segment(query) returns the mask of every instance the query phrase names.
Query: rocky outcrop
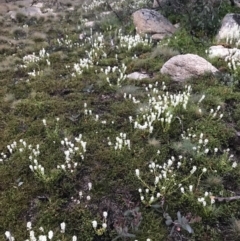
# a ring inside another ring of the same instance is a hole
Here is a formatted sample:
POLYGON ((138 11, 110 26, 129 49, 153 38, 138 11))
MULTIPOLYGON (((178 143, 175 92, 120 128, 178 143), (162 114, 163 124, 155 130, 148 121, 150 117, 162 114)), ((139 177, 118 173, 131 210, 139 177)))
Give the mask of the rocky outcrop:
POLYGON ((146 79, 144 78, 149 78, 149 75, 147 74, 142 73, 138 72, 134 72, 132 73, 127 75, 127 78, 137 80, 146 79))
POLYGON ((27 17, 34 17, 38 18, 39 17, 51 15, 55 15, 55 14, 52 9, 45 9, 45 10, 43 13, 41 9, 42 7, 43 6, 39 4, 39 5, 27 7, 20 8, 17 10, 9 11, 7 14, 8 17, 9 15, 12 20, 16 20, 17 18, 17 14, 21 14, 27 17))
MULTIPOLYGON (((210 58, 216 58, 216 57, 225 61, 227 64, 229 70, 236 71, 238 67, 239 69, 240 63, 240 49, 234 48, 226 48, 222 46, 218 45, 220 46, 211 46, 208 51, 208 54, 210 58)), ((227 71, 226 67, 222 66, 219 70, 223 72, 227 71)))
POLYGON ((240 14, 230 13, 232 14, 228 14, 223 18, 220 30, 219 30, 217 35, 216 38, 218 42, 223 42, 232 44, 239 41, 240 44, 240 14))
POLYGON ((188 79, 193 77, 197 77, 205 74, 206 73, 210 73, 215 74, 219 72, 212 64, 203 58, 197 55, 193 54, 186 54, 184 55, 178 55, 173 57, 166 62, 162 67, 160 71, 163 74, 169 75, 173 80, 178 81, 184 81, 188 79))
POLYGON ((211 46, 208 51, 208 54, 210 58, 214 58, 217 57, 222 59, 226 61, 228 61, 232 60, 240 62, 240 49, 234 48, 225 48, 224 46, 218 45, 216 46, 211 46))
POLYGON ((159 34, 164 37, 165 36, 169 36, 173 34, 176 30, 176 28, 162 15, 158 12, 153 10, 146 9, 142 9, 137 11, 132 14, 133 20, 137 33, 142 35, 147 34, 159 34))

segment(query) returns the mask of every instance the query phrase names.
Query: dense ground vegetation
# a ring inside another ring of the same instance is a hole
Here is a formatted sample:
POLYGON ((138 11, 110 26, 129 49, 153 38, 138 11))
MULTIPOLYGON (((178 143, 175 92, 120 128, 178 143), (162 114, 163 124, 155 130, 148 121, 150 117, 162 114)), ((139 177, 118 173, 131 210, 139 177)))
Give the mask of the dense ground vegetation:
MULTIPOLYGON (((203 10, 194 23, 186 11, 180 18, 168 9, 162 10, 173 22, 180 22, 181 27, 172 37, 157 43, 146 37, 136 36, 130 17, 131 12, 142 7, 149 6, 150 2, 123 1, 113 5, 106 1, 90 1, 71 10, 66 9, 74 4, 70 0, 63 13, 53 18, 28 18, 19 14, 16 22, 0 18, 1 31, 0 44, 0 156, 0 240, 13 237, 17 240, 79 240, 87 241, 110 240, 238 240, 240 236, 240 165, 239 161, 240 101, 239 70, 229 69, 227 63, 218 59, 210 60, 215 67, 224 69, 225 73, 219 76, 207 75, 181 83, 174 82, 159 72, 162 65, 172 56, 182 53, 195 53, 207 59, 206 49, 214 43, 214 35, 218 25, 212 25, 206 19, 203 10), (149 72, 151 78, 140 80, 130 80, 125 75, 135 71, 149 72), (97 22, 92 28, 86 27, 85 23, 92 20, 97 22), (110 11, 110 15, 100 16, 105 11, 110 11)), ((214 24, 218 24, 226 13, 240 11, 224 3, 218 10, 214 9, 214 24)))

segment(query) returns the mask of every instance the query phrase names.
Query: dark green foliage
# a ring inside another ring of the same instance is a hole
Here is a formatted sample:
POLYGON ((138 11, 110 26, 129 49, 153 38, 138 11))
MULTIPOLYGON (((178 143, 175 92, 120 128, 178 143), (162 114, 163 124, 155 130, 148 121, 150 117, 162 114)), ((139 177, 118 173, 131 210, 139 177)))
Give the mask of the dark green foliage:
POLYGON ((189 33, 186 29, 181 29, 177 31, 169 40, 168 46, 174 49, 175 50, 180 52, 180 54, 186 54, 190 52, 194 54, 195 54, 205 55, 205 50, 208 46, 208 43, 206 42, 202 42, 200 41, 189 33))
POLYGON ((228 1, 221 1, 189 0, 183 1, 169 0, 167 4, 162 8, 160 10, 162 14, 175 24, 180 22, 182 27, 188 31, 195 39, 196 43, 200 43, 204 44, 205 41, 210 38, 211 39, 216 34, 219 27, 221 23, 222 18, 228 13, 239 11, 239 10, 230 5, 228 1))

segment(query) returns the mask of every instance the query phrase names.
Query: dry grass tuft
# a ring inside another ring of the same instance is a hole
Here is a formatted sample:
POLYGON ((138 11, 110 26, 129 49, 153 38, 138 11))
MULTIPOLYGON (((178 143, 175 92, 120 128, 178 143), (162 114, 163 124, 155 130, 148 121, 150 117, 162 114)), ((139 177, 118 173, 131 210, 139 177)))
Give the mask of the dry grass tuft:
POLYGON ((35 42, 42 42, 46 40, 47 39, 47 35, 45 33, 39 32, 35 32, 31 35, 31 39, 35 42))
POLYGON ((173 49, 167 46, 157 46, 157 47, 153 49, 151 56, 151 58, 162 57, 167 60, 170 59, 170 58, 180 54, 179 51, 173 49))

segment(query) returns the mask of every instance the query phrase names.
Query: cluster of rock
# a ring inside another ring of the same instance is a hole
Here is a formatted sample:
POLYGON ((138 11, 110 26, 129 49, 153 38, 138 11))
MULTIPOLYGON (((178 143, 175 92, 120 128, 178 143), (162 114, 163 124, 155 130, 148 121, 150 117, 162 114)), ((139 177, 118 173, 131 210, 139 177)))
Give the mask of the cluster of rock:
MULTIPOLYGON (((37 17, 35 18, 50 16, 55 16, 56 14, 56 10, 62 9, 66 5, 63 0, 0 0, 0 13, 4 15, 8 16, 14 21, 16 21, 17 15, 19 14, 23 15, 27 17, 37 17)), ((69 7, 68 10, 73 10, 73 8, 69 7)), ((66 6, 65 9, 67 8, 66 6)))
MULTIPOLYGON (((209 58, 220 58, 226 61, 230 61, 232 60, 240 65, 240 50, 237 48, 230 48, 225 46, 229 44, 237 46, 240 45, 240 14, 228 14, 223 18, 221 27, 218 32, 216 38, 218 45, 210 47, 207 51, 209 58)), ((188 53, 190 54, 178 55, 171 58, 163 65, 160 71, 163 74, 169 75, 174 81, 183 81, 190 78, 200 76, 206 73, 206 72, 215 74, 220 71, 212 65, 212 64, 200 56, 188 53)), ((157 11, 150 9, 140 9, 132 14, 132 17, 137 33, 141 35, 151 35, 152 40, 161 40, 174 34, 180 25, 173 25, 170 21, 157 11)), ((54 13, 53 9, 48 8, 43 12, 44 7, 43 2, 38 1, 34 4, 34 0, 21 0, 26 6, 17 11, 13 9, 8 9, 7 14, 15 21, 17 13, 20 13, 27 16, 32 17, 32 16, 39 17, 54 13)), ((128 75, 128 78, 139 79, 146 78, 150 75, 136 72, 128 75)), ((169 0, 154 0, 153 7, 162 7, 167 4, 168 4, 169 0)), ((92 27, 94 23, 90 22, 89 27, 92 27)), ((215 2, 220 0, 211 0, 215 2)), ((0 2, 4 0, 0 0, 0 2)))
MULTIPOLYGON (((216 38, 218 45, 210 47, 207 51, 209 58, 220 58, 226 61, 234 61, 234 65, 238 61, 240 66, 240 50, 237 48, 227 48, 221 45, 228 46, 229 43, 236 46, 240 45, 240 14, 228 14, 223 18, 221 27, 218 32, 216 38)), ((201 57, 197 55, 191 54, 187 54, 183 55, 178 55, 171 58, 163 65, 160 71, 163 74, 169 75, 173 80, 178 81, 183 81, 190 78, 200 76, 206 73, 219 74, 219 70, 213 66, 210 62, 201 57)), ((142 9, 135 12, 132 16, 135 27, 138 34, 151 34, 153 39, 156 39, 155 36, 159 36, 158 40, 159 39, 170 36, 177 30, 176 26, 172 25, 167 19, 158 12, 154 10, 142 9)), ((129 75, 128 78, 130 78, 138 76, 139 79, 144 77, 141 75, 136 73, 133 75, 129 75)))

